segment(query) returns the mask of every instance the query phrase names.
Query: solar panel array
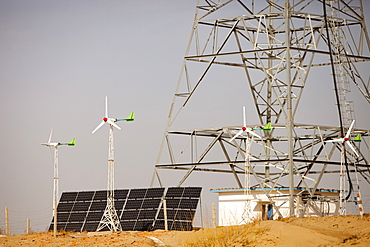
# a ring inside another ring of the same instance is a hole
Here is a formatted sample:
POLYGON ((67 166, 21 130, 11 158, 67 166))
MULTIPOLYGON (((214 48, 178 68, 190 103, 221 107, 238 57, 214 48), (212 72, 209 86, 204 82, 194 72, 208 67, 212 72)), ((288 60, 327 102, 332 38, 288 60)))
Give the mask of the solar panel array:
MULTIPOLYGON (((164 229, 164 217, 162 199, 166 199, 167 208, 168 230, 191 230, 194 217, 200 196, 202 187, 174 187, 168 188, 165 197, 164 194, 165 188, 148 188, 124 190, 115 190, 114 197, 115 208, 120 219, 122 230, 126 231, 131 230, 144 231, 156 229, 164 229)), ((57 229, 60 230, 81 232, 86 231, 90 232, 96 230, 103 215, 107 202, 107 190, 97 191, 63 192, 57 207, 57 229)), ((53 230, 53 218, 49 230, 53 230)), ((107 228, 101 231, 110 230, 107 228)))
MULTIPOLYGON (((192 225, 194 217, 200 196, 202 187, 173 187, 168 189, 164 198, 166 201, 168 230, 188 231, 192 229, 192 225)), ((163 204, 156 220, 153 229, 164 229, 164 215, 163 204)))

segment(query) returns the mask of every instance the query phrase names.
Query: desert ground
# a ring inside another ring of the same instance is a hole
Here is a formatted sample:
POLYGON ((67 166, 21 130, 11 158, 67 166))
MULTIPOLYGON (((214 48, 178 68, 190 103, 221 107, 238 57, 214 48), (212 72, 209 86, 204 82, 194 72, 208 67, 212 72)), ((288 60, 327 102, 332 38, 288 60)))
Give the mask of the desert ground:
POLYGON ((287 218, 275 221, 259 221, 246 225, 241 226, 219 227, 215 229, 200 229, 187 232, 158 230, 150 232, 123 232, 115 233, 107 232, 89 233, 59 232, 57 237, 54 237, 52 232, 0 237, 0 246, 46 246, 50 247, 61 246, 141 246, 145 247, 150 246, 195 246, 199 247, 206 246, 260 246, 267 247, 271 246, 300 247, 306 247, 317 246, 321 247, 346 246, 352 246, 361 247, 370 246, 370 214, 365 214, 362 220, 359 216, 341 216, 319 217, 297 218, 287 218))

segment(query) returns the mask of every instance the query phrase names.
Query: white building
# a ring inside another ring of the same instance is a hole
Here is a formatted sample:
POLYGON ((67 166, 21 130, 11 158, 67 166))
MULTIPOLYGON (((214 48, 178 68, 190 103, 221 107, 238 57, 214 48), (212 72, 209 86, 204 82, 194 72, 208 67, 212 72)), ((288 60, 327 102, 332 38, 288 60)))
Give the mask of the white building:
MULTIPOLYGON (((248 191, 242 188, 231 188, 211 189, 211 192, 218 193, 218 225, 221 226, 245 224, 254 220, 276 219, 289 216, 289 199, 288 195, 289 191, 289 187, 280 187, 273 190, 267 189, 273 204, 268 198, 261 188, 253 188, 248 191)), ((299 187, 294 190, 297 206, 297 210, 296 215, 305 216, 328 216, 339 215, 339 190, 320 189, 316 189, 313 199, 309 202, 307 201, 307 191, 299 187), (304 208, 307 203, 309 203, 306 209, 304 215, 303 212, 304 208)))

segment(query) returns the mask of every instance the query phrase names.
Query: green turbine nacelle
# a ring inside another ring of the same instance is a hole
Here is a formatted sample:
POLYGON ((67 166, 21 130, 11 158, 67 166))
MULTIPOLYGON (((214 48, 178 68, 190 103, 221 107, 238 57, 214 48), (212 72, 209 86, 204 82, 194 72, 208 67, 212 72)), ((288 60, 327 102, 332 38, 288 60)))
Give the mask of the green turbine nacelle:
POLYGON ((58 143, 58 145, 63 145, 74 146, 76 141, 76 138, 74 138, 70 141, 72 142, 66 143, 58 143))
POLYGON ((131 112, 129 116, 127 117, 129 118, 123 119, 116 119, 116 121, 134 121, 134 119, 135 113, 133 112, 131 112))
POLYGON ((352 140, 355 142, 361 142, 361 134, 359 134, 355 137, 356 138, 352 140))
POLYGON ((271 122, 269 122, 262 128, 253 128, 252 131, 255 130, 272 131, 271 130, 272 126, 271 122))

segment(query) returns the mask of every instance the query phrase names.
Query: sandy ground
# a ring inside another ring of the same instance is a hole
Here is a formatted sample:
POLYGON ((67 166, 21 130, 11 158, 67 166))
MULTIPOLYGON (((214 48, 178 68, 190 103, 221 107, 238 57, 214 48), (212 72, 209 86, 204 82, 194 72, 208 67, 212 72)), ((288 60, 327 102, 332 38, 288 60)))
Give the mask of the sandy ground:
MULTIPOLYGON (((259 246, 263 247, 278 246, 292 247, 299 246, 305 247, 316 246, 323 247, 346 246, 352 246, 361 247, 370 246, 370 215, 366 214, 362 220, 359 216, 343 216, 321 217, 299 218, 289 218, 278 221, 262 221, 257 223, 258 227, 264 230, 263 234, 256 237, 248 246, 259 246)), ((90 233, 75 233, 71 232, 59 233, 57 237, 53 237, 52 232, 44 233, 35 233, 26 235, 8 236, 4 236, 0 237, 0 246, 50 246, 54 247, 59 246, 160 246, 186 246, 187 240, 191 239, 202 231, 183 232, 158 230, 151 232, 128 232, 112 233, 108 232, 90 233)), ((210 240, 208 246, 223 246, 213 244, 210 240)), ((232 246, 243 246, 236 243, 232 246)))

